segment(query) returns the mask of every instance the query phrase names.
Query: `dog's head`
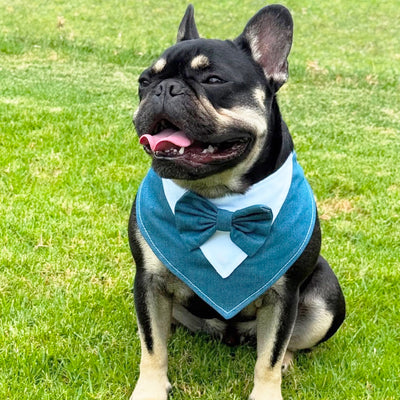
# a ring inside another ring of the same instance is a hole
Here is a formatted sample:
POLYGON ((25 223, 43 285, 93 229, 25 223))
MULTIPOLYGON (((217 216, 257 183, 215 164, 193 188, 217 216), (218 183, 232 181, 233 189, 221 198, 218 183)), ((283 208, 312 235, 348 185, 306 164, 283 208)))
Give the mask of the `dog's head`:
POLYGON ((140 103, 134 117, 134 123, 144 149, 153 157, 153 169, 162 177, 174 179, 180 185, 212 198, 228 192, 244 192, 249 185, 249 170, 262 168, 262 164, 277 156, 271 153, 279 150, 279 143, 283 124, 275 100, 275 93, 288 78, 287 58, 291 47, 293 27, 292 19, 288 10, 282 6, 274 5, 263 8, 249 21, 241 35, 232 41, 213 40, 200 38, 195 24, 192 5, 188 7, 179 28, 176 44, 166 50, 139 78, 139 93, 140 103))

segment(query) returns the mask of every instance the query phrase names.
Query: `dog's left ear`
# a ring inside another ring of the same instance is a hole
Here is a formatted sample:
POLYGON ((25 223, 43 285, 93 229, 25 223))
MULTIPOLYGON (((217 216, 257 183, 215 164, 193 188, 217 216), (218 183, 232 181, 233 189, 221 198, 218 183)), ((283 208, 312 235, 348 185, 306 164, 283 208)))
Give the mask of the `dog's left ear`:
POLYGON ((250 19, 241 35, 235 39, 235 43, 246 50, 250 50, 252 57, 262 68, 267 79, 276 91, 288 80, 288 63, 287 58, 291 49, 293 34, 293 21, 289 10, 280 5, 272 5, 263 8, 254 16, 250 19))
POLYGON ((191 3, 187 8, 184 16, 180 24, 178 31, 177 38, 177 42, 186 40, 197 39, 200 37, 197 29, 194 17, 194 8, 191 3))

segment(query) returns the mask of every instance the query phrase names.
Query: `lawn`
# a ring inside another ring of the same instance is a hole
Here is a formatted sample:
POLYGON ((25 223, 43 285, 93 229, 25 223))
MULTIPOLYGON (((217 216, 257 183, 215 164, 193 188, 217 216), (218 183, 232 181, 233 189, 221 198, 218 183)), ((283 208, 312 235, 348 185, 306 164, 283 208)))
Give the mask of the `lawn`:
MULTIPOLYGON (((186 3, 178 0, 80 1, 1 0, 0 5, 0 399, 128 399, 137 378, 140 347, 131 290, 135 270, 127 241, 127 220, 135 193, 150 164, 137 139, 130 120, 137 103, 137 76, 167 46, 173 44, 186 3)), ((290 80, 279 92, 280 107, 294 138, 298 156, 317 197, 323 232, 323 253, 338 274, 347 299, 347 320, 335 337, 312 352, 297 356, 295 367, 283 381, 284 399, 367 400, 399 399, 400 375, 400 288, 400 31, 398 23, 400 8, 398 0, 366 1, 289 0, 284 3, 292 11, 295 23, 294 43, 290 59, 290 80)), ((255 352, 251 346, 233 349, 180 329, 170 339, 170 375, 173 399, 246 399, 251 390, 255 352)), ((198 27, 202 37, 235 38, 248 19, 264 5, 263 1, 194 1, 198 27)))

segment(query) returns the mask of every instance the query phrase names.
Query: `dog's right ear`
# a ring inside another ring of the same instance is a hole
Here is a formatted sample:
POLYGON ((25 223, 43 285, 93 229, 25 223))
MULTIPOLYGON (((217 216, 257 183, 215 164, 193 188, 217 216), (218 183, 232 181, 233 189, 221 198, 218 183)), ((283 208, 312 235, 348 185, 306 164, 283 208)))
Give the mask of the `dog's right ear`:
POLYGON ((180 24, 178 31, 177 38, 177 42, 186 40, 197 39, 200 37, 197 29, 194 17, 194 8, 191 3, 187 8, 184 16, 180 24))

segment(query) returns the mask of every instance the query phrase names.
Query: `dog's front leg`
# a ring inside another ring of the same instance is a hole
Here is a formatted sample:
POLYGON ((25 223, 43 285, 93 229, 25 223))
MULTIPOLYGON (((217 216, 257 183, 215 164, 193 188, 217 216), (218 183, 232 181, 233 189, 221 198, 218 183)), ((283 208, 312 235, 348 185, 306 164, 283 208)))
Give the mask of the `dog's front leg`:
POLYGON ((290 299, 273 294, 264 299, 263 305, 258 309, 257 316, 257 359, 254 374, 254 387, 249 400, 282 400, 281 389, 282 367, 282 363, 286 350, 293 328, 297 312, 297 296, 295 295, 290 299))
POLYGON ((166 400, 171 386, 167 377, 167 366, 168 362, 167 349, 167 342, 171 325, 172 305, 172 300, 162 293, 155 283, 149 277, 145 271, 138 271, 135 280, 135 286, 134 290, 141 345, 141 352, 140 373, 138 381, 130 400, 166 400))

